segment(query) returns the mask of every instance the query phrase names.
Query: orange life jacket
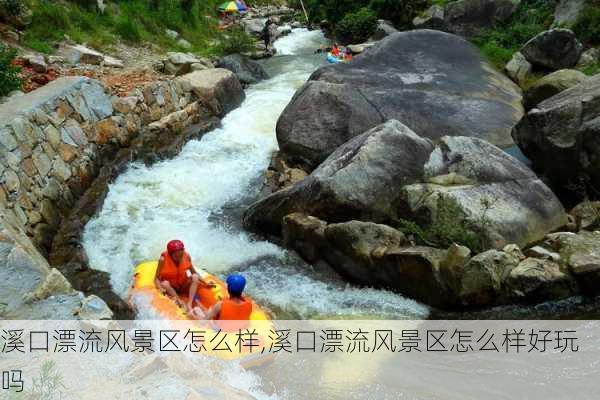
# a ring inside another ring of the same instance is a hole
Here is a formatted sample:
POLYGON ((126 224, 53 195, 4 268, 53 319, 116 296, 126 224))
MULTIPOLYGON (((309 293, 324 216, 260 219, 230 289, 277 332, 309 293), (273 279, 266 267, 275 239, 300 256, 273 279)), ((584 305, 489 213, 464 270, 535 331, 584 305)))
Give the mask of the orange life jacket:
POLYGON ((162 255, 164 261, 158 275, 158 280, 167 280, 175 289, 185 284, 188 279, 187 272, 192 270, 191 258, 187 252, 184 253, 179 265, 175 263, 175 262, 168 252, 164 252, 162 255))
POLYGON ((232 299, 224 299, 222 302, 220 311, 218 317, 219 320, 249 320, 250 316, 252 312, 252 301, 246 299, 242 297, 242 303, 232 299))

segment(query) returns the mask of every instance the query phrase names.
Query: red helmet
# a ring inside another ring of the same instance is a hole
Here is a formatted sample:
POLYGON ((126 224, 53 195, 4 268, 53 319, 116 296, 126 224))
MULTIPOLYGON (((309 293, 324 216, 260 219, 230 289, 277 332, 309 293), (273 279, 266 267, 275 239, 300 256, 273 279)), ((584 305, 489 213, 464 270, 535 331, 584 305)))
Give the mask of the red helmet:
POLYGON ((167 250, 169 254, 171 254, 177 251, 183 250, 186 248, 185 247, 182 241, 178 240, 173 240, 168 242, 167 246, 167 250))

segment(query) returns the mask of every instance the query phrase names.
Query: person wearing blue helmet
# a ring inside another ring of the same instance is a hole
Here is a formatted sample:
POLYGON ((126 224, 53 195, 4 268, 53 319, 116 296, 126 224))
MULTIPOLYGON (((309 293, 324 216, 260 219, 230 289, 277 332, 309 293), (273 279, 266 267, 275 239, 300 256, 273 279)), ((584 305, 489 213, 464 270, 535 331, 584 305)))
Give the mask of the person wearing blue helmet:
POLYGON ((229 298, 223 300, 215 304, 206 314, 206 319, 227 320, 248 320, 252 312, 252 301, 244 297, 243 294, 246 284, 246 279, 240 274, 229 275, 226 281, 229 295, 229 298))

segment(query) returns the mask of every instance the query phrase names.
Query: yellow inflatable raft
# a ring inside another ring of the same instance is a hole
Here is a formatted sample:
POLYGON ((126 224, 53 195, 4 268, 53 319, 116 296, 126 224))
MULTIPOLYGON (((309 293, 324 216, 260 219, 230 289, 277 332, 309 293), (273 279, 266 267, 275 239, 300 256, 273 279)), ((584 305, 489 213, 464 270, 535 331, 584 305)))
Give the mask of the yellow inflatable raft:
MULTIPOLYGON (((252 301, 253 309, 249 321, 195 321, 194 328, 201 332, 206 342, 200 353, 226 360, 239 360, 242 365, 247 368, 261 365, 271 360, 274 355, 269 351, 273 344, 274 326, 268 315, 256 302, 252 301), (214 343, 207 343, 216 336, 219 343, 218 349, 214 349, 214 343), (240 344, 240 340, 252 340, 244 346, 240 344), (231 352, 222 350, 230 347, 231 352)), ((140 306, 136 299, 144 298, 150 301, 149 307, 160 319, 171 320, 194 321, 172 298, 160 292, 155 285, 155 278, 158 261, 143 262, 136 267, 130 294, 130 301, 134 307, 140 306)), ((199 273, 203 281, 214 286, 200 285, 197 293, 204 308, 208 309, 228 296, 226 284, 213 275, 203 271, 199 273)), ((182 296, 181 301, 187 301, 187 296, 182 296)))

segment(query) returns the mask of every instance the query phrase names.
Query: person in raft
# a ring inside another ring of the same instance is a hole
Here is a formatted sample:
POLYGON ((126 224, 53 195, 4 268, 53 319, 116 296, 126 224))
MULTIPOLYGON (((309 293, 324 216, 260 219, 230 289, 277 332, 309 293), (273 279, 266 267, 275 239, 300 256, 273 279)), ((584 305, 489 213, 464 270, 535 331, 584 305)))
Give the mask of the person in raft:
POLYGON ((245 320, 249 320, 252 312, 252 301, 244 297, 243 293, 246 283, 245 279, 242 275, 236 274, 228 277, 226 281, 229 297, 215 304, 206 313, 201 307, 194 307, 190 314, 194 318, 202 320, 235 320, 240 321, 245 320))
POLYGON ((173 240, 167 243, 167 250, 163 252, 159 260, 155 280, 157 286, 161 292, 166 293, 174 299, 180 307, 185 307, 188 311, 192 309, 192 304, 195 299, 198 287, 200 285, 214 286, 214 284, 205 283, 200 276, 192 264, 190 255, 185 251, 185 247, 182 241, 178 240, 173 240), (187 304, 183 304, 179 296, 183 294, 188 294, 188 300, 187 304))

